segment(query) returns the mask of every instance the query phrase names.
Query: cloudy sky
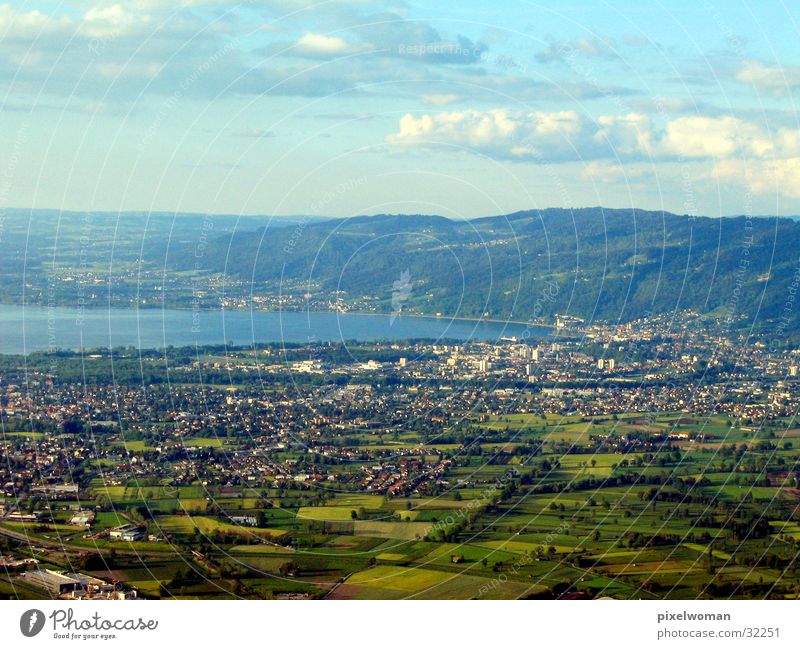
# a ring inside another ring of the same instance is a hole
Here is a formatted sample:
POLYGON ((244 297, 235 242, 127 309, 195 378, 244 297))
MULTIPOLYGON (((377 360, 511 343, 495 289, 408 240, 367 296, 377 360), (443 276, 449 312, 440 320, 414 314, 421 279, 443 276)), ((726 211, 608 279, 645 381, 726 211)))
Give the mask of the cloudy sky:
POLYGON ((17 0, 0 4, 0 206, 73 209, 186 211, 249 214, 356 214, 390 212, 436 213, 462 218, 553 206, 634 206, 695 214, 800 214, 800 125, 795 98, 800 88, 800 9, 788 2, 717 0, 657 2, 439 2, 263 0, 17 0))

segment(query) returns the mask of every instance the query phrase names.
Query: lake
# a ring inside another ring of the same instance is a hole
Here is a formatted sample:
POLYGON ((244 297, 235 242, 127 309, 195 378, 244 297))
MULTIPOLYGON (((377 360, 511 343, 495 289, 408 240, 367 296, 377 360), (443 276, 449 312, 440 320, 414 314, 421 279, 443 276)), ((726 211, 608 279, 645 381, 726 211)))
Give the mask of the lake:
POLYGON ((170 346, 199 345, 232 343, 238 345, 273 342, 299 342, 423 338, 483 341, 498 341, 501 337, 520 336, 543 339, 550 331, 544 328, 526 328, 524 324, 402 316, 345 314, 321 312, 274 312, 203 310, 198 312, 166 309, 75 309, 59 307, 0 305, 0 353, 15 354, 46 350, 130 346, 146 349, 170 346))

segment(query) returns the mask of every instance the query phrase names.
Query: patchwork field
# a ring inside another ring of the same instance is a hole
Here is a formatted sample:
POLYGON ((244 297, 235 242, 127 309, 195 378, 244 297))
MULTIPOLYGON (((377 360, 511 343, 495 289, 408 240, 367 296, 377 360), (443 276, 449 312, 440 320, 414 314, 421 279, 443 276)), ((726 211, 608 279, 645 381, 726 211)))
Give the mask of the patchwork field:
MULTIPOLYGON (((95 574, 124 582, 147 597, 212 598, 245 597, 272 598, 391 599, 598 598, 794 597, 800 590, 797 452, 787 440, 799 437, 794 426, 774 438, 732 426, 723 417, 690 418, 674 412, 651 416, 644 413, 616 418, 507 415, 476 423, 474 428, 504 439, 474 444, 427 444, 411 433, 386 442, 359 432, 360 450, 384 451, 387 470, 399 476, 411 463, 425 463, 441 472, 438 483, 422 478, 404 493, 370 492, 361 483, 378 461, 346 460, 337 465, 338 479, 325 489, 270 478, 254 484, 219 485, 190 478, 177 485, 133 480, 114 485, 92 477, 84 492, 96 518, 88 529, 67 524, 77 506, 71 499, 51 500, 51 512, 36 522, 0 521, 0 532, 10 539, 22 538, 39 548, 42 565, 60 566, 97 557, 95 574), (146 538, 130 543, 110 539, 109 531, 121 525, 137 525, 148 533, 146 538), (700 431, 707 435, 696 442, 681 435, 700 431)), ((215 436, 185 438, 206 453, 226 452, 236 446, 215 436)), ((124 444, 129 452, 148 452, 149 444, 124 444)), ((301 453, 286 451, 288 466, 303 459, 301 453)), ((0 582, 0 595, 11 596, 12 581, 0 582)))

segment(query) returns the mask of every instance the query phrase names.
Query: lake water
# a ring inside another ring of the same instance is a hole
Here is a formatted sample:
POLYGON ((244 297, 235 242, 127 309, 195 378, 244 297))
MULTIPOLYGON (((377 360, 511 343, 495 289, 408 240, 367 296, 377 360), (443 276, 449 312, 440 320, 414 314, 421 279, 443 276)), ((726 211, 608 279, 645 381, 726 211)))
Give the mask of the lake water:
POLYGON ((29 306, 0 305, 0 353, 22 353, 60 348, 69 349, 130 346, 141 348, 232 343, 236 345, 272 342, 293 342, 396 339, 419 338, 495 341, 508 336, 545 337, 550 331, 543 328, 528 329, 520 324, 400 316, 394 319, 387 315, 365 315, 307 312, 205 311, 196 312, 164 309, 78 309, 29 306))

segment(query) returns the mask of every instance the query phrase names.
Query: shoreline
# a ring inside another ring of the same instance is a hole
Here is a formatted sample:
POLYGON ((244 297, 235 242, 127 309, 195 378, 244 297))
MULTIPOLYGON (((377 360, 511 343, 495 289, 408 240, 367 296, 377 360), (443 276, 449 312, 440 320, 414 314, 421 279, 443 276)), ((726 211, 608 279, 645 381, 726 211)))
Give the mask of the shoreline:
POLYGON ((303 335, 307 328, 315 339, 328 340, 343 339, 355 343, 370 343, 415 340, 447 341, 451 344, 471 342, 542 344, 551 338, 575 336, 578 332, 545 324, 532 324, 518 320, 441 316, 405 313, 391 322, 392 313, 328 310, 324 311, 237 309, 193 309, 156 306, 138 307, 57 306, 12 304, 0 305, 0 321, 5 324, 11 337, 0 351, 0 356, 15 356, 41 352, 102 350, 131 347, 141 350, 155 350, 182 346, 231 344, 235 347, 280 342, 303 343, 311 340, 303 335), (201 328, 213 333, 219 327, 230 332, 221 336, 198 334, 201 328), (45 336, 56 336, 45 345, 45 336), (192 333, 185 336, 190 323, 192 333), (371 323, 363 316, 372 316, 371 323), (247 328, 247 335, 238 330, 247 328))
MULTIPOLYGON (((509 320, 493 318, 477 318, 462 316, 436 315, 414 314, 405 313, 396 315, 399 318, 415 318, 433 320, 451 320, 467 322, 501 324, 510 324, 523 326, 531 328, 556 329, 555 325, 551 324, 533 324, 527 321, 509 320)), ((313 311, 310 313, 329 313, 343 315, 371 316, 390 317, 392 313, 361 312, 357 311, 349 312, 329 311, 313 311)), ((270 311, 274 313, 286 313, 280 312, 270 311)))
MULTIPOLYGON (((296 313, 301 314, 327 314, 345 316, 370 316, 387 318, 393 316, 391 312, 338 311, 332 310, 283 310, 231 308, 205 308, 195 309, 187 307, 175 306, 89 306, 0 303, 0 307, 16 307, 22 309, 31 309, 42 310, 59 309, 82 312, 119 311, 144 311, 148 312, 169 311, 188 313, 198 312, 217 313, 243 313, 284 314, 296 313)), ((556 330, 555 324, 541 323, 531 323, 527 321, 460 316, 402 313, 397 315, 398 318, 413 318, 431 320, 447 320, 465 322, 518 325, 530 328, 538 328, 556 330)), ((579 330, 562 327, 558 330, 570 332, 581 332, 579 330)))

